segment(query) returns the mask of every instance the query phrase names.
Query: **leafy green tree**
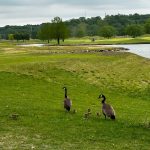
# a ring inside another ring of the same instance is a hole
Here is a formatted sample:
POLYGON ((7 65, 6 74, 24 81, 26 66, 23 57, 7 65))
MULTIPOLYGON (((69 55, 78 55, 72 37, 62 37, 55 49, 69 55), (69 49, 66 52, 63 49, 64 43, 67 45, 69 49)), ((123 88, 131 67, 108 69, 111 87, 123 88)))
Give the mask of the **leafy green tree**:
POLYGON ((144 32, 143 27, 140 25, 136 24, 132 24, 127 26, 125 32, 126 30, 126 34, 133 37, 134 38, 143 34, 144 32))
POLYGON ((14 39, 18 41, 21 40, 21 35, 19 33, 15 33, 17 34, 14 34, 14 39))
POLYGON ((30 39, 30 35, 27 33, 18 33, 14 34, 14 39, 18 41, 21 40, 25 41, 23 40, 29 40, 30 39))
POLYGON ((22 36, 22 40, 30 40, 30 35, 27 33, 25 33, 20 36, 22 36))
POLYGON ((14 35, 13 34, 9 34, 8 36, 8 40, 14 40, 14 35))
POLYGON ((150 34, 150 19, 148 19, 145 24, 145 32, 148 34, 150 34))
POLYGON ((51 31, 52 35, 52 38, 57 40, 58 45, 60 44, 60 40, 61 38, 64 42, 65 38, 69 37, 68 36, 68 33, 69 31, 64 23, 60 17, 54 17, 54 19, 52 21, 52 33, 51 31))
POLYGON ((52 37, 52 33, 51 35, 52 30, 51 26, 52 27, 50 23, 43 23, 40 28, 38 34, 39 38, 42 40, 47 40, 49 44, 49 42, 52 37))
POLYGON ((100 34, 101 36, 106 38, 110 38, 115 35, 116 31, 114 27, 112 26, 106 25, 108 26, 103 26, 100 30, 100 34))
POLYGON ((76 30, 77 34, 76 32, 77 37, 81 37, 86 36, 86 28, 87 28, 85 23, 80 23, 77 28, 77 32, 76 30))
POLYGON ((62 38, 63 43, 65 39, 69 37, 69 29, 65 26, 67 25, 63 24, 64 28, 63 26, 62 37, 62 38))
POLYGON ((97 34, 99 27, 98 25, 94 24, 92 25, 87 25, 86 34, 89 36, 93 36, 97 35, 97 34))

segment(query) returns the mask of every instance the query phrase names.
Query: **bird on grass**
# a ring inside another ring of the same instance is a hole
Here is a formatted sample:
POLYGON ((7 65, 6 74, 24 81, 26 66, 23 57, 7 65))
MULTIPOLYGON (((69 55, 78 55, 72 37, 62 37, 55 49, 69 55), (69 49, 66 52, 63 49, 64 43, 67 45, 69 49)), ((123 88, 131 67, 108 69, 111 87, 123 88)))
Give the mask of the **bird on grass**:
POLYGON ((84 118, 89 118, 91 114, 91 109, 89 107, 87 111, 84 115, 84 118))
POLYGON ((67 93, 67 88, 65 87, 62 88, 66 91, 65 92, 64 104, 64 108, 68 111, 70 111, 72 105, 72 101, 68 98, 67 93))
POLYGON ((14 113, 10 115, 9 118, 13 120, 17 120, 19 118, 19 114, 14 113))
POLYGON ((102 112, 104 115, 106 120, 106 117, 108 117, 112 119, 113 120, 115 120, 116 116, 115 118, 115 112, 112 106, 106 103, 105 104, 106 98, 102 93, 101 96, 100 94, 98 98, 100 99, 101 97, 102 99, 101 103, 102 101, 102 112))

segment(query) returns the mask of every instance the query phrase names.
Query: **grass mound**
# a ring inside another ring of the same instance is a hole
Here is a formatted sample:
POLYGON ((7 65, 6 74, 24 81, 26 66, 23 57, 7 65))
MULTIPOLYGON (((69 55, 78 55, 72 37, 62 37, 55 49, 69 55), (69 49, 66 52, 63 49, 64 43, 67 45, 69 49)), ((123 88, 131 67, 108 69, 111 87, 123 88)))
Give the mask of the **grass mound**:
POLYGON ((115 53, 108 55, 104 53, 92 54, 63 54, 47 55, 31 53, 26 48, 24 53, 6 53, 2 50, 0 57, 0 149, 53 149, 101 149, 105 150, 112 149, 118 150, 123 149, 135 150, 136 149, 149 149, 150 145, 149 135, 150 125, 150 111, 149 107, 150 103, 149 99, 150 89, 149 83, 150 79, 150 61, 146 59, 127 53, 115 53), (112 121, 109 119, 105 120, 101 112, 101 104, 97 98, 100 93, 106 94, 107 102, 113 105, 116 112, 116 121, 112 121), (68 87, 68 94, 73 102, 73 109, 77 109, 77 113, 68 113, 64 111, 63 106, 64 92, 62 89, 63 85, 68 87), (89 107, 91 110, 91 116, 85 120, 84 115, 89 107), (18 115, 16 120, 9 117, 14 114, 18 115), (95 115, 99 112, 100 116, 95 115))

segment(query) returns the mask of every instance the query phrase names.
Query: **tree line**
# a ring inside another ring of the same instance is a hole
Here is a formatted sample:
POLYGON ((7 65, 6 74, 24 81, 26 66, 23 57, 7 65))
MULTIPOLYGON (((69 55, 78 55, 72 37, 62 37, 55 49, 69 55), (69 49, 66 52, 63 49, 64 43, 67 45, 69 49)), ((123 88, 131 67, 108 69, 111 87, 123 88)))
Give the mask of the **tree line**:
POLYGON ((12 40, 12 39, 21 40, 29 40, 30 38, 35 39, 47 40, 48 42, 53 39, 56 39, 59 45, 60 40, 64 41, 66 37, 74 37, 95 36, 101 36, 107 38, 109 38, 116 35, 119 36, 124 36, 128 35, 134 37, 139 36, 143 34, 150 34, 150 14, 144 15, 135 14, 131 15, 123 15, 119 14, 117 15, 106 15, 103 19, 100 17, 93 17, 89 18, 81 17, 77 19, 71 19, 63 22, 61 18, 57 17, 50 21, 52 22, 44 23, 40 24, 42 25, 36 25, 14 26, 10 26, 8 25, 4 27, 0 27, 0 38, 12 40))

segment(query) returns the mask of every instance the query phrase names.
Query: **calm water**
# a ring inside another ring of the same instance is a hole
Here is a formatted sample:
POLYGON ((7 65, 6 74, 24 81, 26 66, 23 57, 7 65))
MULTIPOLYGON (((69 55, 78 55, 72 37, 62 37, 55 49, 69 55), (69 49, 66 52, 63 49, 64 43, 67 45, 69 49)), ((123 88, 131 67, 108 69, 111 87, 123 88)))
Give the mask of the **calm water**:
POLYGON ((43 44, 23 44, 25 45, 20 45, 18 46, 29 47, 41 47, 45 45, 43 44))
MULTIPOLYGON (((127 44, 125 45, 104 45, 106 46, 113 47, 111 46, 118 47, 122 47, 127 48, 130 50, 127 52, 130 52, 141 56, 146 58, 150 58, 150 44, 127 44)), ((45 45, 43 44, 28 44, 24 45, 19 45, 22 46, 28 47, 32 46, 41 47, 45 45)))
POLYGON ((150 58, 150 44, 131 44, 127 45, 112 45, 116 47, 122 47, 130 49, 129 50, 128 52, 130 52, 141 56, 146 58, 150 58))

